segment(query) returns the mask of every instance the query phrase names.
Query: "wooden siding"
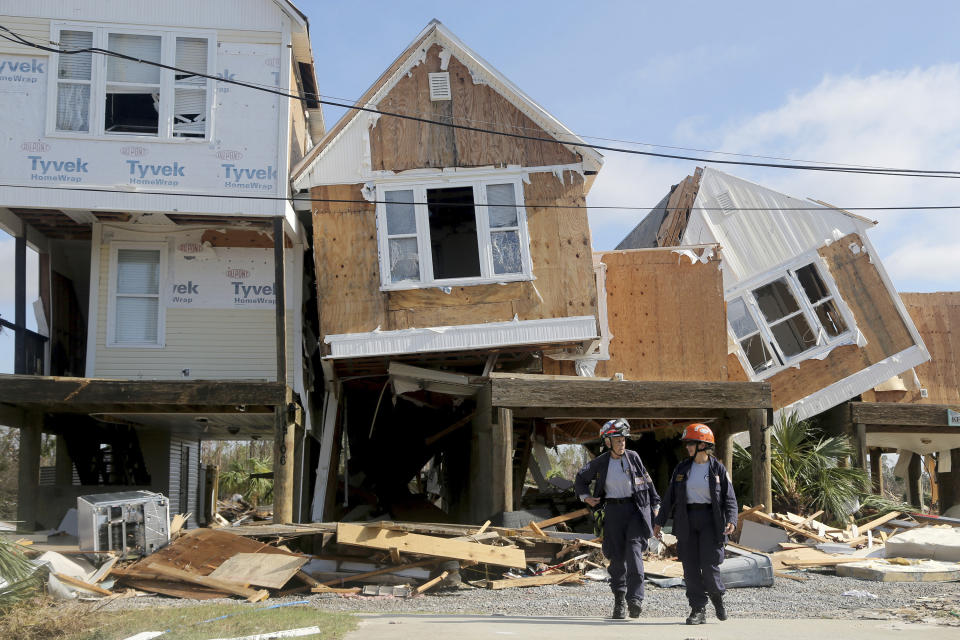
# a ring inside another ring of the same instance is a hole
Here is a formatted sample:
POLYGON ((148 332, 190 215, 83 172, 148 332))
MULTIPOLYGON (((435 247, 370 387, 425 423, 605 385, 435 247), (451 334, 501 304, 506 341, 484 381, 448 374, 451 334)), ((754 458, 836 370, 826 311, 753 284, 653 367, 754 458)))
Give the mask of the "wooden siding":
MULTIPOLYGON (((579 156, 560 144, 516 139, 428 124, 399 118, 381 117, 370 133, 372 169, 398 171, 420 168, 499 166, 510 164, 530 167, 572 164, 581 161, 579 156)), ((446 122, 493 128, 509 132, 548 138, 552 137, 490 86, 473 82, 469 69, 453 56, 449 58, 448 71, 450 75, 452 99, 447 101, 431 101, 428 83, 428 73, 440 71, 439 45, 432 45, 428 51, 424 62, 414 68, 394 86, 378 105, 381 110, 409 114, 446 122)))
MULTIPOLYGON (((417 327, 470 324, 511 320, 515 315, 521 320, 596 315, 596 289, 593 275, 590 236, 586 213, 584 209, 560 209, 526 206, 534 281, 454 287, 449 295, 436 288, 381 292, 375 208, 363 199, 360 185, 315 186, 310 193, 315 198, 348 201, 314 203, 314 243, 322 335, 401 329, 417 327)), ((524 201, 543 205, 566 204, 581 205, 585 204, 583 179, 578 174, 567 171, 562 182, 552 173, 531 173, 529 184, 524 184, 524 201)))
MULTIPOLYGON (((276 380, 275 313, 273 309, 198 309, 166 308, 165 348, 106 348, 108 313, 110 244, 103 244, 100 253, 100 272, 97 317, 96 351, 93 377, 127 379, 183 379, 181 370, 190 368, 190 379, 276 380)), ((287 379, 291 384, 294 379, 296 311, 287 309, 287 379)))
POLYGON ((607 314, 611 335, 610 360, 598 362, 596 373, 597 377, 608 377, 620 371, 627 379, 645 381, 727 381, 727 338, 720 259, 712 258, 706 263, 695 262, 668 249, 608 251, 602 254, 602 261, 606 266, 607 314))
POLYGON ((779 409, 793 403, 907 348, 915 344, 909 330, 870 256, 863 249, 863 242, 857 234, 850 234, 818 250, 826 263, 842 300, 846 303, 867 343, 863 348, 853 345, 837 346, 824 360, 808 359, 769 378, 772 389, 774 409, 779 409), (862 249, 855 253, 850 249, 851 244, 857 244, 862 249))
MULTIPOLYGON (((937 292, 933 293, 900 293, 901 297, 930 354, 930 360, 915 369, 921 385, 929 394, 923 399, 916 388, 905 391, 876 391, 876 400, 881 401, 926 404, 946 404, 960 408, 960 292, 937 292)), ((910 376, 910 372, 906 372, 902 377, 910 376)))

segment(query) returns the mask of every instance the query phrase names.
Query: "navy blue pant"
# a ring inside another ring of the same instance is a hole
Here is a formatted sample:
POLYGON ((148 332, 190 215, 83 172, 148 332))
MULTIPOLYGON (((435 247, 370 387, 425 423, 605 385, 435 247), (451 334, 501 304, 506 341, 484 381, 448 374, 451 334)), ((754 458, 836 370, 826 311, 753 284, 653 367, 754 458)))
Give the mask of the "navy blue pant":
POLYGON ((611 578, 610 585, 614 594, 625 593, 627 599, 644 600, 644 574, 642 554, 647 545, 647 532, 641 514, 635 505, 631 502, 615 504, 605 503, 604 510, 603 552, 610 563, 608 569, 611 578))
POLYGON ((688 524, 687 536, 678 539, 678 555, 683 567, 687 598, 691 608, 703 608, 708 601, 708 593, 723 593, 725 589, 720 577, 719 566, 724 558, 724 544, 716 542, 712 510, 687 510, 688 524))

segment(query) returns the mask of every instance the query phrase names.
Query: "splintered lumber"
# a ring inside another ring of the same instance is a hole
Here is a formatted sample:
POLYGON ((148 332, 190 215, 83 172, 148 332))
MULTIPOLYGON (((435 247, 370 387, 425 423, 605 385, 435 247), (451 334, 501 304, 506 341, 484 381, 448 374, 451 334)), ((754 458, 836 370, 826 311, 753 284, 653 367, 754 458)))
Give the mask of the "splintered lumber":
POLYGON ((324 593, 347 594, 356 594, 360 593, 362 589, 360 587, 346 588, 337 588, 326 586, 319 586, 313 588, 311 591, 315 593, 324 593))
POLYGON ((800 522, 795 525, 801 527, 806 526, 825 512, 822 509, 817 511, 813 514, 804 519, 800 522))
POLYGON ((862 558, 845 555, 839 555, 829 554, 814 548, 807 547, 802 549, 795 549, 783 551, 778 551, 770 555, 775 569, 782 567, 804 568, 817 567, 829 567, 851 562, 863 561, 862 558))
POLYGON ((441 573, 441 574, 417 587, 415 591, 416 594, 420 594, 424 592, 443 581, 449 574, 449 572, 445 571, 441 573))
POLYGON ((53 573, 60 581, 91 592, 109 596, 114 594, 112 592, 102 588, 97 585, 89 583, 79 579, 60 573, 53 573))
POLYGON ((576 511, 544 520, 536 523, 536 526, 541 530, 547 527, 578 518, 586 516, 590 514, 590 508, 583 508, 576 511))
POLYGON ((559 584, 569 582, 580 582, 581 576, 577 573, 560 573, 529 577, 497 580, 489 580, 486 584, 486 588, 495 590, 507 588, 520 587, 528 587, 559 584))
POLYGON ((546 535, 536 523, 530 522, 528 526, 538 537, 547 537, 546 535))
POLYGON ((388 551, 392 548, 397 548, 404 552, 458 560, 475 560, 483 563, 516 568, 525 568, 526 564, 524 551, 516 548, 498 547, 471 542, 452 540, 418 534, 385 530, 379 527, 358 525, 341 522, 337 525, 337 543, 377 549, 388 551))
POLYGON ((346 576, 320 583, 317 583, 315 591, 321 590, 326 591, 328 586, 342 583, 362 580, 371 577, 423 566, 434 565, 442 561, 435 558, 425 560, 387 567, 351 576, 346 576))
POLYGON ((734 535, 737 540, 739 540, 742 530, 745 516, 747 516, 759 511, 763 510, 764 506, 763 503, 752 507, 743 506, 741 511, 738 515, 738 519, 734 535))
POLYGON ((270 593, 266 590, 256 590, 237 584, 226 582, 207 576, 203 576, 155 562, 150 564, 147 568, 162 576, 205 587, 245 597, 250 602, 258 602, 268 597, 270 593))
POLYGON ((751 518, 758 518, 762 521, 782 528, 789 532, 797 534, 825 543, 831 542, 831 540, 810 531, 803 529, 791 524, 776 519, 760 511, 757 511, 750 514, 751 518))
POLYGON ((299 572, 300 568, 307 562, 307 558, 299 556, 275 554, 239 553, 226 561, 209 574, 209 577, 231 583, 248 584, 275 589, 282 589, 290 579, 299 572))
POLYGON ((472 535, 477 536, 483 534, 486 529, 491 525, 491 521, 490 520, 486 520, 479 530, 474 534, 472 535))
POLYGON ((893 511, 857 527, 860 533, 864 533, 877 527, 887 523, 891 520, 898 518, 901 514, 900 512, 893 511))

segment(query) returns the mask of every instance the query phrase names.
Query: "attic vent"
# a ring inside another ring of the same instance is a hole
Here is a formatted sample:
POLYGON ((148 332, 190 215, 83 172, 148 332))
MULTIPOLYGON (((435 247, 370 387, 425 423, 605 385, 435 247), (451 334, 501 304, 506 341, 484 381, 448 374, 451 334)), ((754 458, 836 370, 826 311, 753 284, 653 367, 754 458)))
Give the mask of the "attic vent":
POLYGON ((428 73, 429 78, 430 96, 431 101, 440 101, 451 100, 451 92, 449 74, 448 72, 428 73))
POLYGON ((726 216, 734 212, 736 208, 730 196, 729 192, 724 192, 717 195, 716 199, 720 207, 726 216))

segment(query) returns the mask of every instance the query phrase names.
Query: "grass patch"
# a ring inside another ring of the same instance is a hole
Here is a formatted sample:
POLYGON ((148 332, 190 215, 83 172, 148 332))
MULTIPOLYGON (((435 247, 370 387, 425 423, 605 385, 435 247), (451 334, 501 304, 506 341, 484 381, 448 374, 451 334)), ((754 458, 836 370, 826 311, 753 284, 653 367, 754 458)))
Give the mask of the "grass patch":
POLYGON ((323 612, 310 605, 295 605, 270 609, 270 605, 212 604, 181 607, 159 607, 121 611, 102 611, 91 605, 54 603, 46 598, 23 603, 7 611, 0 620, 0 638, 15 638, 21 640, 120 640, 143 631, 170 631, 158 638, 165 640, 207 640, 211 638, 227 638, 317 625, 322 633, 304 637, 313 640, 338 640, 356 626, 356 620, 348 614, 323 612))

